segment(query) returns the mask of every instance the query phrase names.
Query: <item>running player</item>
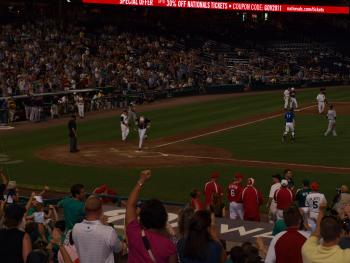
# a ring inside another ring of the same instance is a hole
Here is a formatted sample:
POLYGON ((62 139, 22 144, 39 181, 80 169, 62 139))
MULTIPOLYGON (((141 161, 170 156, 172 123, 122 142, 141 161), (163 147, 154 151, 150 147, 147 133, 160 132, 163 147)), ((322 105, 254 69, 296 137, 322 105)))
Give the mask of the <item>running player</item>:
POLYGON ((328 124, 328 128, 326 132, 325 131, 324 136, 328 136, 329 133, 332 132, 333 136, 337 136, 336 129, 336 110, 335 112, 334 107, 331 103, 329 106, 329 109, 327 113, 328 124))
POLYGON ((120 117, 121 133, 122 137, 122 141, 126 141, 127 138, 129 133, 128 117, 128 113, 127 110, 123 110, 123 111, 120 117))
POLYGON ((140 151, 142 148, 143 142, 146 136, 147 129, 149 129, 151 124, 150 125, 151 121, 143 116, 139 116, 141 117, 137 119, 137 123, 139 136, 139 145, 138 150, 140 151))
POLYGON ((285 120, 285 131, 282 138, 282 141, 285 142, 287 134, 290 132, 291 132, 291 141, 294 142, 295 140, 295 121, 294 123, 295 116, 293 108, 290 109, 290 110, 286 112, 284 116, 285 120))
POLYGON ((325 108, 326 100, 325 92, 322 89, 319 94, 318 94, 316 98, 318 107, 318 111, 320 115, 321 114, 323 113, 325 108))

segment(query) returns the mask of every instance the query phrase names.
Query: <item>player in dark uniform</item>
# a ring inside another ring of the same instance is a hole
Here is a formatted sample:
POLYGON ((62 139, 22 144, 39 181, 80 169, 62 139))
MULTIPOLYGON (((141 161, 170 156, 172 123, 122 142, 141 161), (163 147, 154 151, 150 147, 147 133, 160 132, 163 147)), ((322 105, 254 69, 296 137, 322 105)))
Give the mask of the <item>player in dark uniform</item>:
POLYGON ((68 123, 68 129, 70 141, 70 151, 71 153, 75 153, 79 151, 77 148, 77 133, 76 116, 74 115, 72 115, 70 120, 68 123))

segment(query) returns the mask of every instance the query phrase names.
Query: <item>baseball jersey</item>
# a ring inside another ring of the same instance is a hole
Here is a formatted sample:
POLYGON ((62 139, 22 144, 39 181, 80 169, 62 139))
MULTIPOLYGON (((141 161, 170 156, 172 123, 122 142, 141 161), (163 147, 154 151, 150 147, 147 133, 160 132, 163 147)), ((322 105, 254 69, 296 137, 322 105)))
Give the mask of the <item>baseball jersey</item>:
POLYGON ((336 111, 334 110, 328 110, 327 117, 328 120, 331 121, 335 121, 336 119, 336 111))
POLYGON ((120 120, 121 124, 126 125, 128 125, 128 116, 127 115, 123 113, 122 115, 121 113, 120 120))
POLYGON ((233 202, 240 203, 242 202, 242 195, 243 187, 238 183, 232 183, 228 185, 227 192, 227 198, 229 202, 233 202))
POLYGON ((307 196, 311 193, 311 189, 309 188, 304 188, 302 189, 298 189, 296 195, 295 199, 296 199, 298 206, 299 207, 306 207, 306 200, 307 196))
POLYGON ((244 220, 256 221, 260 221, 260 219, 259 206, 263 204, 263 197, 260 191, 259 191, 255 188, 252 186, 249 186, 245 187, 242 193, 242 199, 244 210, 244 220))
POLYGON ((294 112, 290 111, 289 111, 285 113, 285 119, 286 123, 293 123, 294 121, 295 115, 294 117, 294 112))
POLYGON ((284 94, 284 99, 288 99, 290 95, 290 91, 287 89, 285 90, 283 96, 284 94))
POLYGON ((139 129, 144 129, 148 128, 148 126, 151 121, 149 119, 145 118, 143 122, 138 121, 140 120, 137 121, 137 125, 139 129))
POLYGON ((293 194, 291 190, 289 188, 285 187, 281 187, 275 192, 274 197, 275 202, 276 200, 277 205, 277 209, 278 209, 282 210, 287 208, 292 204, 293 200, 293 194))
POLYGON ((325 96, 325 95, 321 93, 319 94, 318 94, 316 98, 317 102, 325 102, 326 97, 325 96))
POLYGON ((210 205, 212 202, 212 198, 213 194, 217 193, 218 194, 222 193, 222 190, 220 186, 217 182, 213 181, 210 181, 206 183, 204 187, 205 198, 205 202, 206 206, 210 205))
POLYGON ((319 214, 319 209, 322 202, 326 202, 326 198, 325 198, 324 194, 316 192, 311 192, 306 198, 306 207, 308 207, 310 212, 310 217, 317 217, 318 212, 319 214))

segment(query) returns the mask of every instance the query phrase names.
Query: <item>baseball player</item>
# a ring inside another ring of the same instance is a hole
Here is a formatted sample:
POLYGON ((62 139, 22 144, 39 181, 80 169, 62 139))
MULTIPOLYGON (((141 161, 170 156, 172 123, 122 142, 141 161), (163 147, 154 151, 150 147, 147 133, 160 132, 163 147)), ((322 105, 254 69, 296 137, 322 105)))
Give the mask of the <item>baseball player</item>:
POLYGON ((133 128, 134 131, 136 131, 137 117, 136 108, 134 103, 132 101, 129 106, 128 110, 127 114, 128 113, 129 124, 131 124, 133 128))
POLYGON ((307 195, 305 203, 309 211, 308 219, 307 223, 308 223, 312 231, 314 231, 316 227, 316 223, 321 204, 327 205, 327 201, 324 195, 324 194, 318 192, 319 188, 319 184, 317 182, 313 182, 309 185, 312 191, 307 195))
POLYGON ((238 216, 242 221, 243 219, 244 212, 243 208, 242 199, 242 194, 243 188, 241 184, 243 177, 240 173, 237 173, 233 176, 235 177, 235 181, 229 184, 227 190, 227 196, 229 203, 230 218, 233 219, 237 219, 238 216))
POLYGON ((284 109, 288 109, 288 108, 290 101, 290 88, 289 88, 285 90, 283 94, 284 104, 284 109))
POLYGON ((82 95, 80 93, 77 98, 77 102, 75 103, 77 103, 78 113, 80 118, 84 118, 84 99, 82 95))
POLYGON ((334 107, 331 103, 329 106, 329 109, 326 116, 328 120, 328 128, 326 132, 325 131, 324 136, 328 136, 329 133, 332 132, 333 136, 337 136, 336 129, 336 110, 335 112, 334 107))
POLYGON ((268 201, 266 205, 266 206, 269 210, 269 215, 268 213, 270 223, 274 223, 276 221, 277 205, 276 201, 274 199, 274 195, 277 190, 281 187, 281 182, 282 178, 281 175, 277 174, 272 176, 272 184, 270 188, 269 197, 268 201))
POLYGON ((290 91, 290 108, 296 108, 294 109, 298 108, 298 105, 296 97, 296 92, 294 87, 292 87, 290 91))
POLYGON ((318 111, 320 115, 321 114, 324 112, 326 102, 326 98, 325 93, 324 91, 319 91, 321 92, 317 95, 316 99, 318 107, 318 111))
POLYGON ((139 136, 139 145, 138 149, 141 150, 142 148, 143 142, 146 137, 146 133, 148 128, 149 130, 151 121, 143 116, 139 116, 141 117, 137 119, 137 123, 139 136))
POLYGON ((282 141, 285 142, 287 134, 290 132, 291 132, 291 139, 293 143, 295 140, 295 125, 294 118, 295 120, 294 110, 292 107, 290 110, 286 112, 284 117, 285 119, 285 131, 282 138, 282 141))
POLYGON ((127 110, 124 110, 121 115, 120 118, 121 131, 122 137, 122 141, 126 141, 126 140, 128 136, 129 132, 128 117, 127 110))

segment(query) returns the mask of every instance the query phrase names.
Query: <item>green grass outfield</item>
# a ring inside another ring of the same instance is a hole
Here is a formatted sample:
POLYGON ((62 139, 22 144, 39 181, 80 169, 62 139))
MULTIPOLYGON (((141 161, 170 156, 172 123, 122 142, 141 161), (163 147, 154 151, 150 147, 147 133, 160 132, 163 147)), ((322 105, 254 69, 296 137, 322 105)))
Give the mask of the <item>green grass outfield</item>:
MULTIPOLYGON (((199 139, 195 143, 219 146, 233 152, 235 157, 248 159, 280 161, 350 167, 349 145, 350 141, 350 116, 339 116, 337 126, 339 136, 324 138, 322 134, 327 125, 326 121, 319 116, 309 115, 297 115, 297 144, 281 144, 281 137, 284 125, 282 118, 276 118, 199 139)), ((67 136, 66 125, 46 128, 26 132, 10 134, 0 134, 0 153, 9 155, 12 160, 20 160, 24 162, 3 166, 12 180, 16 180, 19 185, 28 187, 37 188, 48 185, 54 189, 68 191, 70 185, 79 182, 83 183, 90 191, 93 187, 105 183, 117 189, 120 195, 127 195, 138 178, 138 169, 101 168, 64 165, 38 159, 32 154, 36 150, 54 145, 67 143, 67 136)), ((165 109, 150 111, 145 114, 152 120, 151 139, 207 127, 213 125, 262 113, 268 113, 280 109, 282 105, 282 91, 274 93, 244 94, 239 97, 222 99, 217 101, 196 103, 195 98, 193 104, 165 109)), ((163 200, 171 201, 184 202, 188 200, 188 194, 193 187, 202 188, 211 171, 217 171, 221 172, 220 183, 225 186, 232 178, 233 173, 239 171, 245 175, 256 179, 257 185, 267 196, 272 174, 281 170, 266 168, 258 168, 238 167, 227 165, 208 165, 198 166, 153 169, 154 176, 142 192, 143 197, 157 197, 163 200)), ((119 117, 117 111, 114 118, 97 119, 78 124, 79 142, 120 140, 119 117)), ((350 175, 343 175, 295 171, 295 178, 298 185, 305 177, 320 182, 322 192, 326 193, 329 199, 334 193, 336 187, 343 183, 350 184, 350 175)), ((331 101, 350 101, 350 88, 345 86, 340 88, 328 88, 327 98, 331 101)), ((319 89, 309 89, 303 91, 299 91, 297 96, 299 104, 306 104, 314 102, 319 89)), ((136 140, 134 133, 130 138, 136 140)))

